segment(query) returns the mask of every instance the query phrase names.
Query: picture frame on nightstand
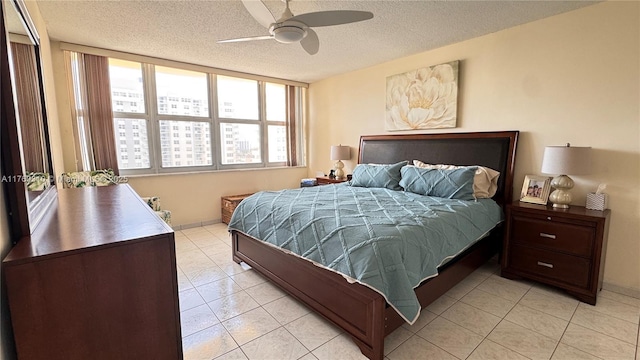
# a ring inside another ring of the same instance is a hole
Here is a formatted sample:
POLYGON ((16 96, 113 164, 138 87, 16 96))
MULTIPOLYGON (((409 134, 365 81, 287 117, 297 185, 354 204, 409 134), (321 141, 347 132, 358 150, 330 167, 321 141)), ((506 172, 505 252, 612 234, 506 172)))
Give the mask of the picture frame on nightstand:
POLYGON ((523 202, 546 205, 548 201, 549 196, 551 189, 551 177, 540 176, 534 175, 526 175, 524 180, 520 198, 520 201, 523 202))

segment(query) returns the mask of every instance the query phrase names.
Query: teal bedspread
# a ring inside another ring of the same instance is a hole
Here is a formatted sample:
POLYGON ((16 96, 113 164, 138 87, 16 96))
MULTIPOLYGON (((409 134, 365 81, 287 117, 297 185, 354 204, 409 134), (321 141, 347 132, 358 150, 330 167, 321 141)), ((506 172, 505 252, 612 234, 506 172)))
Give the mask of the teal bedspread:
POLYGON ((418 195, 414 193, 377 188, 352 187, 345 184, 339 184, 278 191, 259 192, 241 202, 233 214, 229 227, 308 259, 321 266, 340 273, 349 280, 363 284, 382 294, 390 305, 409 323, 413 323, 419 315, 420 306, 413 289, 426 279, 436 275, 439 266, 477 241, 503 220, 502 210, 493 200, 485 199, 474 201, 454 200, 418 195))

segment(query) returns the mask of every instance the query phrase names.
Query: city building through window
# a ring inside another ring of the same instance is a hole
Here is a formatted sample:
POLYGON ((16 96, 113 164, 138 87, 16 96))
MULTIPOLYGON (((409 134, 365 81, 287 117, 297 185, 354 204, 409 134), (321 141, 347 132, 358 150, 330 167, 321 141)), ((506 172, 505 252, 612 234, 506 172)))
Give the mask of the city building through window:
POLYGON ((291 122, 301 118, 301 88, 289 85, 163 66, 110 58, 109 64, 111 95, 118 146, 118 163, 121 173, 125 174, 207 170, 278 166, 299 163, 290 156, 300 151, 291 151, 290 146, 299 146, 300 141, 290 142, 291 136, 289 129, 300 131, 300 126, 288 127, 291 122))

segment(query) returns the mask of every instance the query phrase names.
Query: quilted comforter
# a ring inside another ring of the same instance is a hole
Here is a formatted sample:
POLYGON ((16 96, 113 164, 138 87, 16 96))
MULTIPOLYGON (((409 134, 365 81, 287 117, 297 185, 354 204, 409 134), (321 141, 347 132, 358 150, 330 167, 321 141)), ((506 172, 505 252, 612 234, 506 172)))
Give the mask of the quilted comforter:
POLYGON ((309 260, 320 266, 342 274, 348 281, 361 283, 382 294, 390 305, 409 323, 413 323, 420 314, 420 305, 413 289, 426 279, 436 276, 438 267, 483 237, 503 219, 502 210, 493 200, 485 199, 474 201, 454 200, 425 196, 407 192, 376 188, 353 187, 346 184, 310 187, 288 190, 259 192, 243 200, 234 211, 229 227, 309 260))

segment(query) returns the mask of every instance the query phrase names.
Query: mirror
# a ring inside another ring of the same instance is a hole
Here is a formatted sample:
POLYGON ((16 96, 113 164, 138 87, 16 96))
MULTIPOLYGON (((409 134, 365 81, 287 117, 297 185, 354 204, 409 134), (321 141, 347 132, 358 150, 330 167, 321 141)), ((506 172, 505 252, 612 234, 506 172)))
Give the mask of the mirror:
POLYGON ((23 0, 2 0, 3 20, 3 32, 2 59, 3 65, 2 69, 3 109, 2 117, 3 179, 10 207, 13 242, 17 242, 22 237, 31 234, 46 212, 56 194, 48 136, 38 35, 25 6, 23 0))

